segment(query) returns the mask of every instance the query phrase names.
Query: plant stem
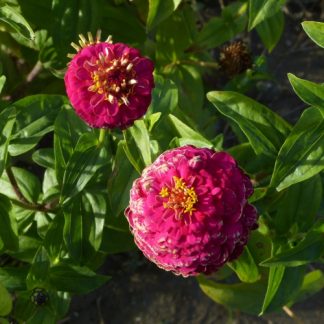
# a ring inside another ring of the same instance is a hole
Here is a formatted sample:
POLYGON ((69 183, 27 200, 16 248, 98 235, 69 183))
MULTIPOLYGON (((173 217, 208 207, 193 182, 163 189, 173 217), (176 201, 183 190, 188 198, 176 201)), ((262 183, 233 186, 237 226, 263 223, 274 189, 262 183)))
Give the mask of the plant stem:
POLYGON ((287 306, 283 306, 282 308, 285 313, 291 318, 293 319, 295 323, 300 324, 304 324, 302 320, 296 316, 296 314, 287 306))
POLYGON ((37 76, 42 69, 42 63, 39 61, 37 61, 35 65, 31 71, 29 73, 26 78, 26 82, 29 83, 37 76))
POLYGON ((180 64, 187 65, 192 65, 206 68, 210 68, 219 69, 220 66, 219 65, 217 62, 203 61, 187 60, 182 60, 174 62, 176 63, 174 64, 178 65, 182 65, 180 64))
POLYGON ((107 130, 103 128, 100 129, 100 130, 98 142, 98 147, 101 147, 103 145, 105 138, 107 130))
POLYGON ((219 69, 220 67, 218 63, 216 62, 204 61, 186 60, 180 60, 173 62, 164 66, 165 69, 176 66, 183 65, 189 65, 196 66, 204 68, 208 68, 219 69))
POLYGON ((15 177, 10 167, 7 167, 6 170, 7 175, 13 189, 18 199, 19 200, 14 203, 26 209, 44 212, 49 212, 53 210, 51 209, 50 209, 45 205, 30 203, 25 197, 21 191, 19 187, 15 177))

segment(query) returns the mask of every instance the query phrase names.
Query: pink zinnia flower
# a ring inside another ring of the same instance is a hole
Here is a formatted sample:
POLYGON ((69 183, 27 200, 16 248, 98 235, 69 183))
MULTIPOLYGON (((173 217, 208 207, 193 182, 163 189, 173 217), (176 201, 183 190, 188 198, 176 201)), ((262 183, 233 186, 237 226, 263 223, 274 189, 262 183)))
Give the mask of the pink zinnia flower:
POLYGON ((80 47, 72 42, 72 46, 79 52, 75 55, 70 55, 72 59, 68 66, 64 79, 67 93, 72 105, 79 116, 88 124, 92 127, 103 128, 117 128, 124 129, 132 125, 134 121, 142 117, 146 112, 151 100, 151 93, 154 86, 153 73, 154 67, 153 62, 149 59, 141 56, 139 50, 120 43, 113 44, 110 37, 104 42, 100 42, 100 33, 98 33, 95 41, 89 32, 87 41, 84 36, 80 34, 80 47))
POLYGON ((203 273, 208 274, 222 267, 227 261, 231 261, 239 256, 247 242, 250 230, 257 228, 257 213, 255 208, 247 202, 248 197, 252 195, 253 191, 251 182, 247 175, 238 167, 234 159, 228 154, 224 152, 218 152, 205 148, 196 148, 192 146, 185 146, 165 152, 150 166, 143 171, 142 176, 135 181, 130 193, 130 203, 125 213, 128 220, 137 245, 143 252, 146 257, 165 270, 169 270, 178 275, 187 276, 203 273))

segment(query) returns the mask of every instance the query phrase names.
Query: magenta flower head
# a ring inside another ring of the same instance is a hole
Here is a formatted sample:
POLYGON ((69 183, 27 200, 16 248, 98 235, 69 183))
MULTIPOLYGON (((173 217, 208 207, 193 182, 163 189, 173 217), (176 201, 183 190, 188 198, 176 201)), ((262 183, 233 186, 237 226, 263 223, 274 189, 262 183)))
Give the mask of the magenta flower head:
POLYGON ((151 166, 143 171, 142 176, 135 181, 130 193, 130 203, 125 212, 137 245, 148 259, 156 263, 159 267, 185 277, 202 273, 209 274, 223 266, 227 261, 231 261, 239 256, 247 242, 250 231, 257 228, 257 213, 255 208, 247 202, 248 197, 252 195, 253 191, 251 182, 247 175, 238 167, 234 159, 228 154, 224 152, 216 152, 210 149, 190 146, 184 146, 164 152, 151 166))
POLYGON ((77 114, 88 124, 92 127, 101 128, 117 128, 124 129, 132 125, 134 121, 142 117, 146 112, 151 101, 151 93, 154 86, 153 72, 154 68, 153 62, 149 59, 141 56, 139 50, 120 43, 113 44, 110 37, 104 42, 100 42, 100 31, 94 41, 92 34, 88 33, 88 41, 82 34, 80 37, 79 46, 73 43, 71 44, 77 51, 77 55, 68 55, 73 58, 68 65, 68 68, 64 78, 67 94, 77 114))

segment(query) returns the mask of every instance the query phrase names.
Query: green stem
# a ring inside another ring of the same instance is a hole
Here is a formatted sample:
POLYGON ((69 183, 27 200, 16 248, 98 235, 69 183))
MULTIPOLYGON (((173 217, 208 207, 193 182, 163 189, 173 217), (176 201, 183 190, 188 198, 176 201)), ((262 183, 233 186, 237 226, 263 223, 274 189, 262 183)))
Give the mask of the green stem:
POLYGON ((190 65, 197 66, 205 68, 210 68, 219 69, 220 67, 220 65, 216 62, 204 61, 186 60, 179 60, 169 64, 172 65, 190 65))
POLYGON ((103 128, 100 129, 100 130, 98 142, 98 147, 101 147, 103 145, 105 138, 107 130, 103 128))

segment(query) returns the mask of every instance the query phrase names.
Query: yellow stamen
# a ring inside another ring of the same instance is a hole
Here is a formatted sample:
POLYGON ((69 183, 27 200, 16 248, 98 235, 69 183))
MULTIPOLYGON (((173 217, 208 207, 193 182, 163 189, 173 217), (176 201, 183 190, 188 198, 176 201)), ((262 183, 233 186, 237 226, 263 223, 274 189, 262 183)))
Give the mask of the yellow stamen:
POLYGON ((170 189, 164 185, 159 193, 160 197, 169 199, 163 203, 164 208, 170 208, 175 210, 177 218, 181 218, 182 214, 189 213, 190 217, 192 214, 192 212, 196 210, 195 205, 198 201, 197 195, 193 187, 188 187, 184 181, 184 180, 178 177, 174 176, 173 178, 174 186, 170 189))

